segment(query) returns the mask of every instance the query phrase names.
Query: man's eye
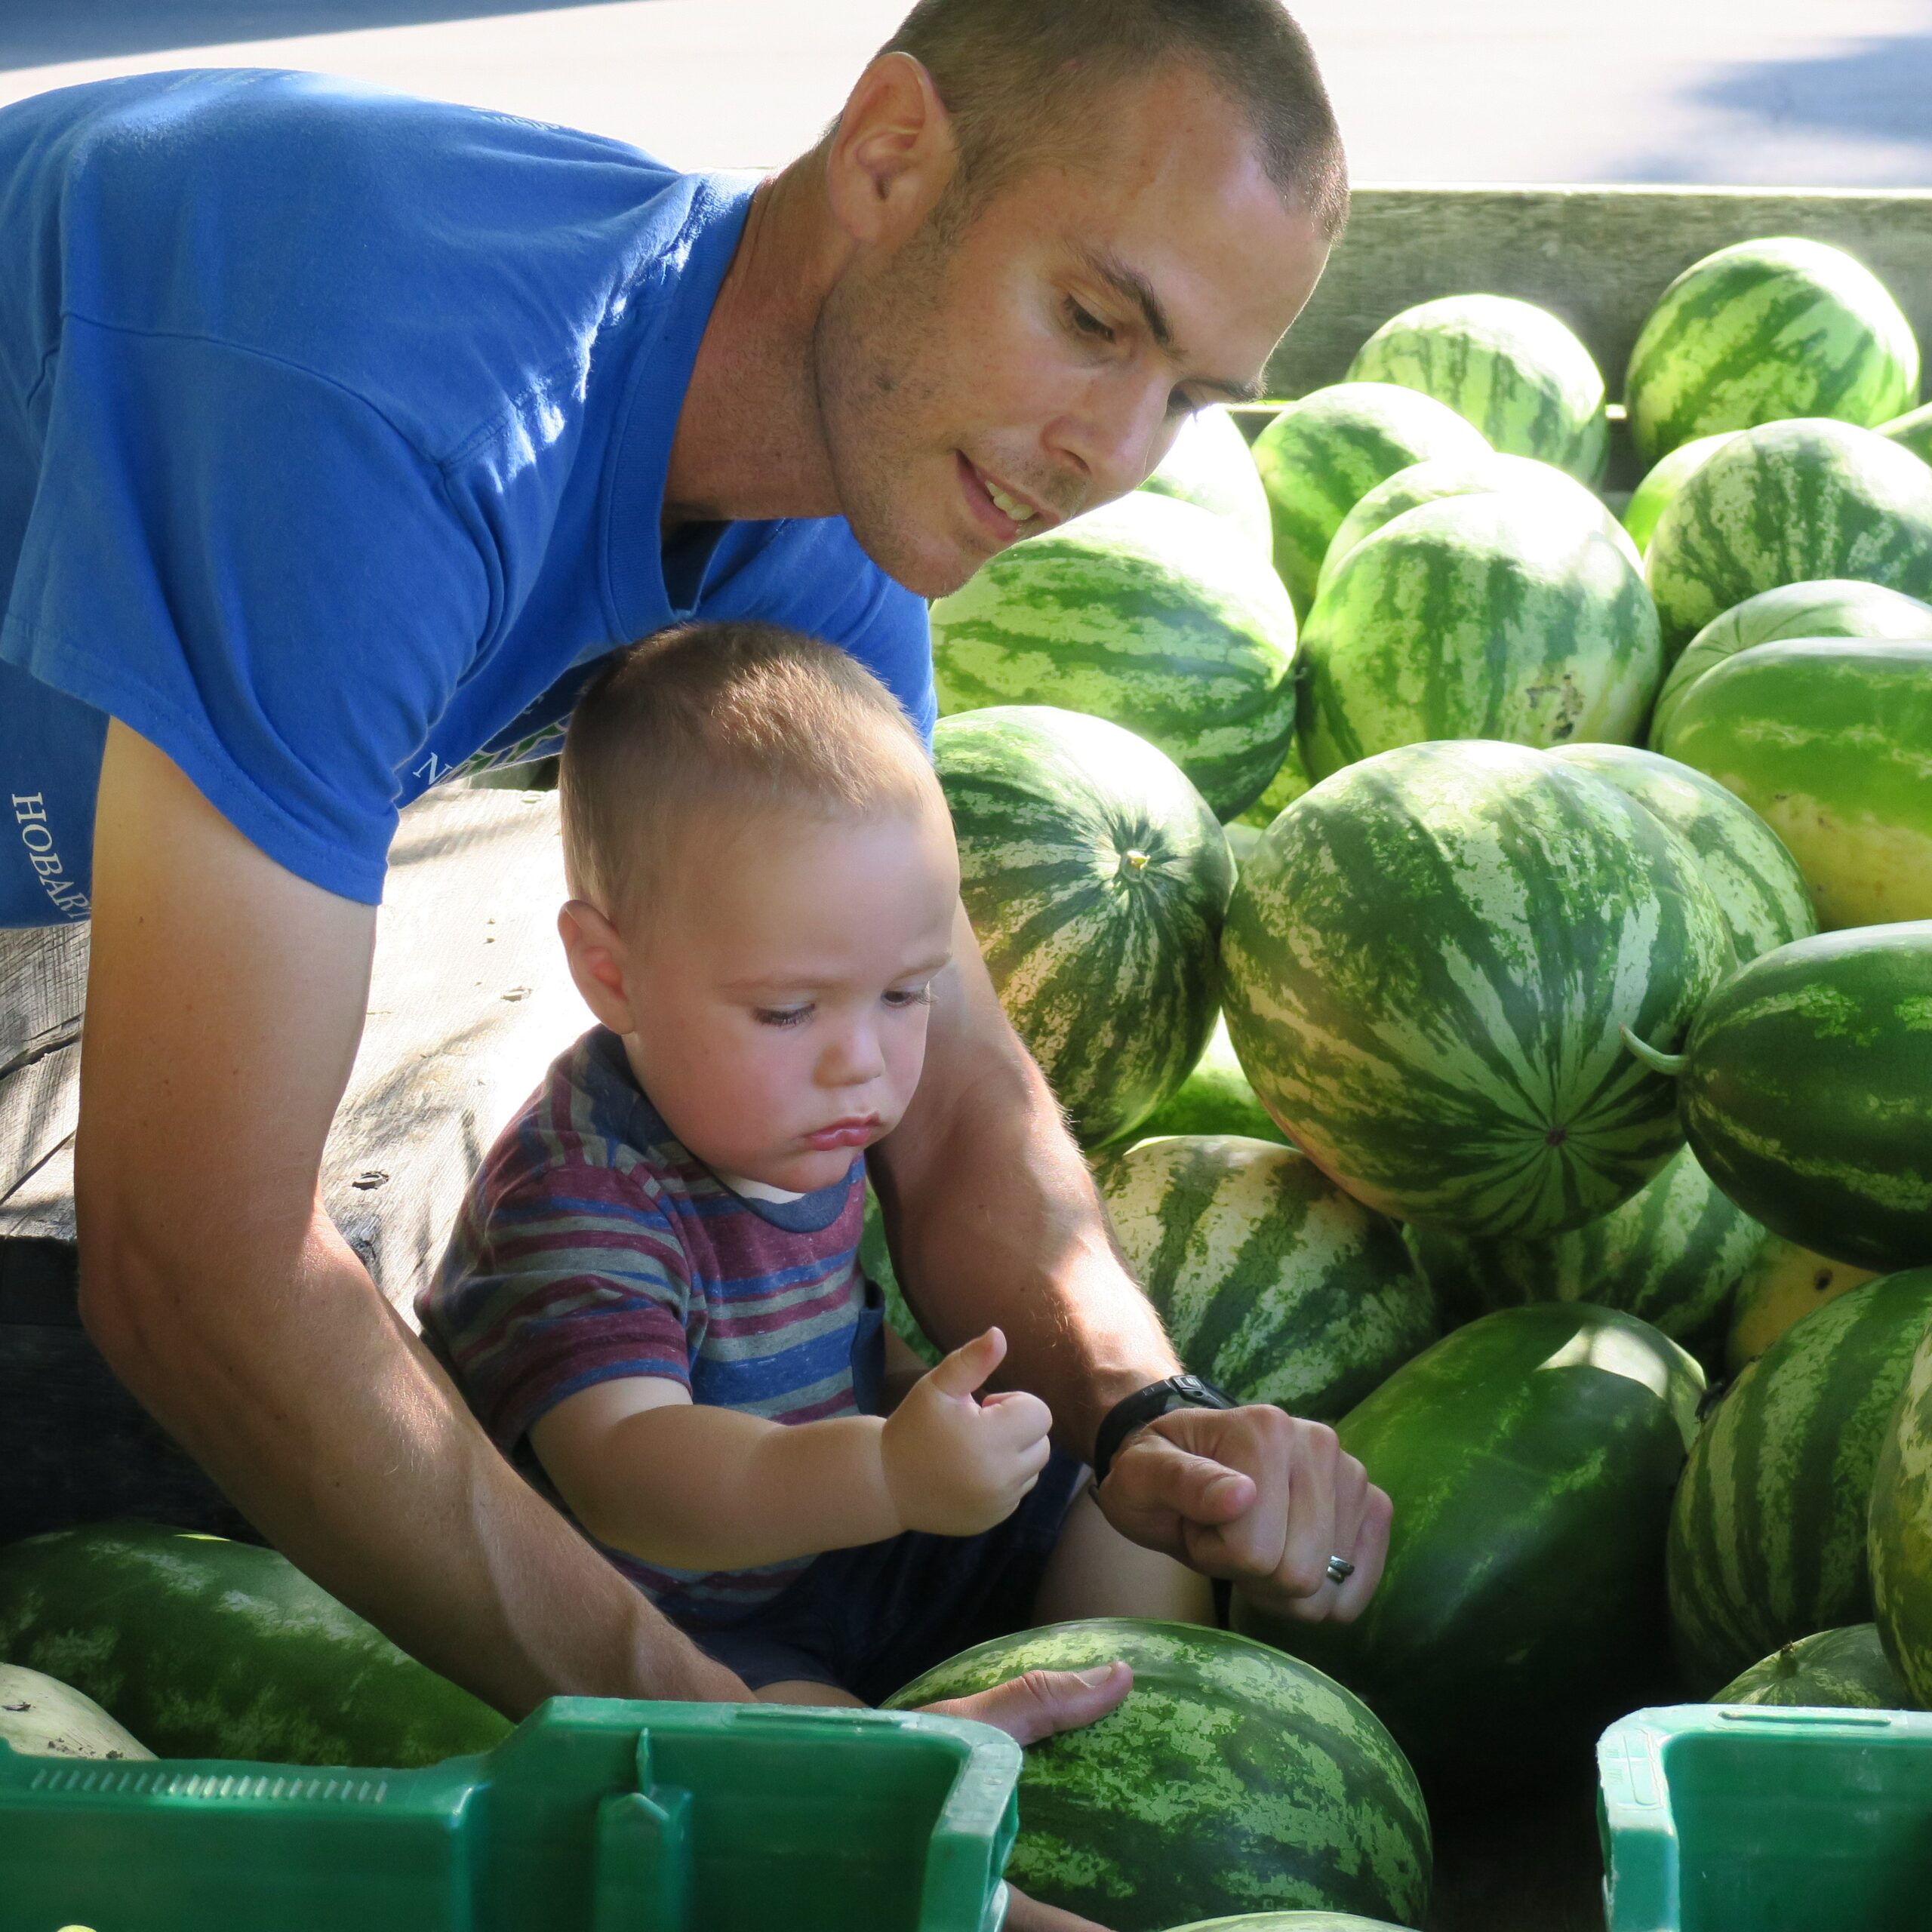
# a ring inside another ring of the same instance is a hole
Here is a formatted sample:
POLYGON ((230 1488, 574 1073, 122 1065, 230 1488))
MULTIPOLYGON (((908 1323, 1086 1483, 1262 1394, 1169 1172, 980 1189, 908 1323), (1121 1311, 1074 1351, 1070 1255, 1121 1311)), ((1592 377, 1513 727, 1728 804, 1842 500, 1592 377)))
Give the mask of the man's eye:
POLYGON ((760 1025, 783 1028, 800 1024, 809 1017, 812 1009, 809 1005, 791 1008, 758 1008, 754 1010, 754 1017, 760 1025))
POLYGON ((1111 342, 1115 336, 1113 330, 1072 298, 1068 297, 1066 305, 1069 317, 1075 331, 1097 340, 1111 342))
POLYGON ((1186 395, 1184 392, 1176 390, 1171 394, 1168 405, 1168 413, 1171 417, 1184 417, 1192 415, 1205 406, 1186 395))

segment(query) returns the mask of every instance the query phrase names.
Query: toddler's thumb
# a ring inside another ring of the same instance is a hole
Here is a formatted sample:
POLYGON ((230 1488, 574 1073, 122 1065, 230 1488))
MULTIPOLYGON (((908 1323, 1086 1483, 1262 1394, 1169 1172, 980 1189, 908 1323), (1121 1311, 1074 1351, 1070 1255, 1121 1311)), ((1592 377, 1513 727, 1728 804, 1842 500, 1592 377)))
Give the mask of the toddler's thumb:
POLYGON ((999 1365, 1007 1350, 1003 1332, 995 1325, 947 1355, 930 1373, 927 1379, 940 1393, 952 1397, 968 1396, 976 1392, 999 1365))

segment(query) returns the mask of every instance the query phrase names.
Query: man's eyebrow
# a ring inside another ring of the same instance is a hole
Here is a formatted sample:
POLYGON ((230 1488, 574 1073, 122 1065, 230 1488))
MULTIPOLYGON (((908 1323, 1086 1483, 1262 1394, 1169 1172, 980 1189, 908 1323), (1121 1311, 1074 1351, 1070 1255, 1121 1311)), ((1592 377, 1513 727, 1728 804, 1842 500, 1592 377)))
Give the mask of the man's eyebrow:
MULTIPOLYGON (((1137 307, 1153 342, 1173 360, 1184 362, 1187 352, 1177 343, 1169 318, 1154 289, 1144 275, 1109 251, 1083 243, 1078 251, 1085 266, 1123 298, 1137 307)), ((1261 399, 1264 388, 1260 382, 1208 377, 1190 377, 1189 381, 1198 386, 1218 391, 1235 402, 1251 402, 1261 399)))

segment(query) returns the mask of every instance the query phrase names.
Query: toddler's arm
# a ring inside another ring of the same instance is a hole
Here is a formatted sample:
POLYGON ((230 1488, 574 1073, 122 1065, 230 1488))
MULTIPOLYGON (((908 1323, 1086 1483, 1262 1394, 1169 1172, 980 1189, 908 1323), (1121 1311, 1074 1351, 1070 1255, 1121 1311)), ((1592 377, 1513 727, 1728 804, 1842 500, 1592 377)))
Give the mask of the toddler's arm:
POLYGON ((851 1417, 787 1426, 712 1404, 694 1404, 683 1385, 662 1377, 628 1377, 595 1385, 568 1398, 534 1424, 531 1440, 548 1475, 579 1521, 598 1540, 661 1567, 697 1571, 749 1568, 881 1540, 911 1528, 959 1535, 977 1534, 1004 1518, 1032 1486, 1048 1457, 1049 1413, 1036 1397, 1011 1392, 974 1398, 1005 1353, 1004 1337, 994 1328, 953 1353, 918 1381, 889 1417, 851 1417))

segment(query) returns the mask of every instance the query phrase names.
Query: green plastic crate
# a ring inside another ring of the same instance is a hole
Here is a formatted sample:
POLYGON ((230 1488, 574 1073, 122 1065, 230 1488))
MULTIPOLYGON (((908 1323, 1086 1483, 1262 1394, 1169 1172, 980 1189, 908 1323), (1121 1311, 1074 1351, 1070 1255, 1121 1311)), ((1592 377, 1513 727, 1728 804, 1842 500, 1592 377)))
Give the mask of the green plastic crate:
POLYGON ((220 1761, 115 1764, 17 1755, 0 1744, 0 1932, 996 1932, 1006 1913, 1001 1873, 1016 1832, 1019 1747, 989 1727, 912 1713, 555 1699, 488 1753, 414 1771, 315 1769, 220 1761))
POLYGON ((1599 1807, 1608 1932, 1924 1932, 1932 1925, 1932 1715, 1903 1712, 1698 1705, 1641 1711, 1611 1727, 1598 1744, 1599 1807))

